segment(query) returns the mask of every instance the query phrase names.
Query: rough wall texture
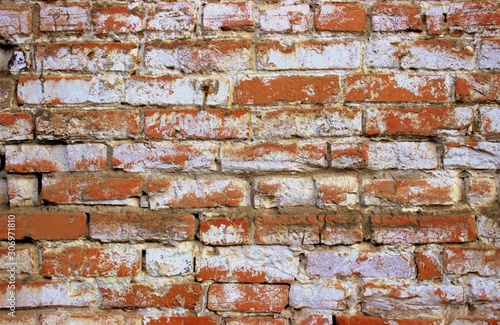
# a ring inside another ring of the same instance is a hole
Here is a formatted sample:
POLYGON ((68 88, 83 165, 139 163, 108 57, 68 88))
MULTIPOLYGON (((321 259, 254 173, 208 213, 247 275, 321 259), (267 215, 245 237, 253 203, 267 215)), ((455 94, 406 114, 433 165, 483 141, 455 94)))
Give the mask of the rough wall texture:
POLYGON ((500 7, 496 1, 245 1, 235 2, 101 1, 10 1, 1 1, 0 141, 1 147, 0 201, 3 205, 0 221, 0 288, 0 324, 172 324, 283 325, 292 324, 491 325, 500 323, 500 176, 500 7), (16 318, 9 317, 9 229, 10 214, 14 216, 16 318))

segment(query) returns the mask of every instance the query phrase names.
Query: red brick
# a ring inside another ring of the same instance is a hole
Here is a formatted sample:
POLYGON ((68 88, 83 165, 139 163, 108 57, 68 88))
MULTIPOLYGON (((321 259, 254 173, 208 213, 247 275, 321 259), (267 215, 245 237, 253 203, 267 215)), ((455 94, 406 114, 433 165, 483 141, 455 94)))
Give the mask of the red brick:
POLYGON ((442 322, 438 319, 410 318, 412 319, 404 318, 383 318, 371 316, 336 316, 337 325, 364 325, 368 324, 373 325, 388 325, 386 324, 395 325, 438 325, 442 322))
POLYGON ((145 51, 145 67, 154 72, 163 72, 168 69, 180 70, 184 73, 191 73, 211 71, 232 71, 248 70, 252 68, 252 62, 251 53, 252 45, 250 41, 246 40, 223 41, 215 40, 209 41, 180 41, 165 43, 147 43, 145 51))
POLYGON ((255 77, 240 80, 235 86, 233 102, 237 105, 270 105, 282 102, 321 103, 332 103, 338 101, 339 89, 339 76, 280 76, 278 77, 255 77))
POLYGON ((43 70, 66 71, 79 71, 77 72, 89 71, 93 72, 100 71, 132 71, 136 69, 138 61, 138 54, 139 48, 138 44, 130 43, 87 42, 83 43, 62 43, 36 44, 35 58, 37 66, 43 67, 43 70))
POLYGON ((225 320, 225 324, 228 325, 287 325, 288 323, 285 319, 281 318, 263 317, 244 317, 240 318, 229 318, 225 320))
POLYGON ((56 111, 45 111, 36 118, 36 131, 38 139, 78 139, 82 138, 97 139, 118 139, 135 138, 139 136, 140 130, 140 112, 137 110, 99 110, 95 111, 89 110, 58 110, 56 111))
MULTIPOLYGON (((15 224, 16 228, 15 233, 15 239, 20 240, 27 237, 36 240, 73 240, 81 238, 87 234, 87 225, 85 212, 67 212, 43 211, 29 212, 11 211, 10 214, 15 215, 15 224)), ((0 218, 0 240, 7 240, 7 228, 8 214, 3 214, 0 218)))
POLYGON ((427 136, 453 132, 459 134, 467 131, 473 123, 473 114, 471 108, 461 107, 425 107, 423 108, 371 108, 366 110, 366 134, 371 135, 393 135, 397 134, 410 135, 425 135, 427 136))
POLYGON ((141 12, 137 11, 132 11, 125 6, 119 6, 115 7, 94 7, 92 10, 92 19, 95 31, 99 34, 110 33, 110 32, 117 33, 139 32, 143 30, 143 17, 141 12))
POLYGON ((33 139, 33 127, 32 118, 31 114, 27 113, 2 113, 0 116, 0 140, 3 141, 22 140, 33 139))
POLYGON ((176 179, 148 181, 147 186, 147 192, 149 196, 150 209, 171 208, 204 208, 222 206, 249 206, 249 184, 243 179, 225 178, 214 179, 202 178, 194 179, 190 178, 180 178, 176 179))
POLYGON ((319 244, 320 236, 319 237, 320 229, 319 217, 312 215, 280 215, 276 216, 268 215, 255 216, 255 241, 257 244, 272 245, 294 245, 315 244, 319 244))
POLYGON ((370 74, 357 74, 346 76, 346 101, 384 101, 388 102, 443 101, 447 100, 450 92, 448 83, 444 76, 432 75, 370 74))
POLYGON ((203 217, 200 219, 199 230, 199 235, 200 241, 206 245, 230 245, 247 244, 250 240, 249 220, 245 217, 236 217, 232 218, 218 217, 203 217))
POLYGON ((479 107, 480 117, 480 130, 481 134, 488 135, 500 135, 500 107, 479 107))
POLYGON ((0 34, 8 35, 31 34, 32 30, 32 19, 33 17, 32 8, 28 7, 4 7, 0 9, 0 15, 2 18, 0 24, 0 34))
POLYGON ((292 138, 297 137, 302 138, 336 136, 349 136, 360 135, 362 126, 362 109, 354 107, 333 109, 313 109, 291 108, 272 110, 254 113, 252 117, 252 129, 255 138, 267 139, 286 138, 292 138))
MULTIPOLYGON (((298 41, 290 45, 279 42, 270 42, 257 43, 255 46, 257 69, 277 71, 282 70, 321 70, 344 69, 355 69, 361 67, 362 45, 360 41, 298 41)), ((315 78, 310 76, 308 78, 315 78)))
POLYGON ((173 3, 159 3, 154 9, 154 11, 149 12, 146 29, 150 31, 170 32, 174 35, 185 32, 189 33, 194 31, 196 20, 196 7, 195 3, 179 2, 173 3))
POLYGON ((419 6, 384 3, 379 3, 374 5, 372 13, 372 27, 374 31, 423 31, 423 23, 421 15, 421 10, 419 6))
POLYGON ((460 275, 470 273, 477 273, 482 276, 498 276, 500 273, 500 249, 484 247, 485 248, 477 247, 451 246, 445 249, 444 267, 446 273, 453 274, 458 274, 460 275))
MULTIPOLYGON (((399 311, 410 313, 419 313, 425 315, 435 314, 440 315, 448 308, 451 303, 465 303, 465 297, 464 289, 462 285, 447 284, 436 283, 429 281, 415 283, 414 281, 404 280, 395 281, 387 280, 381 281, 375 280, 372 282, 366 280, 362 288, 362 293, 364 304, 363 308, 365 312, 372 314, 386 314, 389 312, 395 314, 399 311)), ((438 322, 434 324, 440 324, 439 320, 438 322)))
POLYGON ((236 30, 241 29, 246 30, 253 29, 254 24, 253 17, 253 2, 228 2, 226 3, 208 3, 203 9, 203 28, 209 31, 224 30, 236 30))
POLYGON ((11 316, 7 314, 3 315, 0 315, 0 323, 6 325, 38 325, 38 316, 34 315, 19 315, 19 312, 16 312, 15 317, 11 316))
POLYGON ((221 146, 220 154, 221 166, 223 172, 240 172, 263 171, 307 171, 327 167, 327 162, 326 158, 327 152, 326 143, 322 142, 299 142, 289 143, 285 142, 283 143, 231 144, 221 146))
POLYGON ((180 143, 174 142, 162 142, 142 143, 134 142, 132 143, 118 143, 113 146, 113 155, 112 160, 113 168, 132 172, 148 170, 187 171, 212 171, 217 169, 216 162, 218 148, 215 144, 205 143, 196 143, 184 142, 180 143))
POLYGON ((342 176, 338 175, 330 176, 320 176, 315 178, 315 182, 319 206, 347 206, 351 207, 358 204, 358 188, 359 186, 357 176, 348 174, 342 176))
POLYGON ((351 245, 363 241, 362 219, 360 215, 345 215, 329 215, 321 216, 325 221, 320 233, 321 243, 327 245, 336 245, 340 244, 345 245, 351 245))
POLYGON ((217 325, 217 321, 212 318, 207 316, 180 316, 168 317, 166 316, 153 318, 148 316, 144 316, 144 325, 217 325))
POLYGON ((84 5, 68 5, 66 4, 62 5, 42 3, 40 11, 40 31, 84 31, 87 27, 89 18, 88 15, 88 6, 84 5))
POLYGON ((315 25, 318 30, 323 31, 350 31, 361 32, 365 31, 366 19, 365 21, 366 14, 366 10, 360 3, 321 3, 319 8, 315 11, 315 25))
POLYGON ((363 197, 365 205, 386 205, 395 204, 414 205, 418 206, 425 205, 452 205, 456 203, 460 200, 461 196, 459 184, 457 179, 444 177, 442 178, 418 179, 378 179, 370 180, 364 183, 364 193, 363 197))
POLYGON ((105 242, 163 241, 164 240, 173 241, 190 240, 194 239, 195 231, 195 219, 193 215, 152 214, 130 213, 99 213, 90 215, 89 232, 90 238, 105 242))
MULTIPOLYGON (((27 282, 17 280, 15 285, 16 299, 16 308, 51 307, 88 307, 94 304, 97 299, 97 295, 93 287, 94 283, 86 279, 76 281, 42 280, 27 282)), ((7 308, 7 296, 11 290, 7 281, 0 284, 0 300, 2 302, 1 308, 7 308)))
POLYGON ((486 206, 494 204, 498 198, 497 190, 497 186, 494 178, 490 176, 482 177, 478 175, 472 174, 469 179, 467 196, 470 205, 475 206, 486 206))
POLYGON ((95 311, 91 313, 70 313, 66 311, 64 312, 57 312, 45 313, 40 316, 41 325, 46 325, 55 324, 60 325, 83 324, 87 325, 98 324, 129 325, 137 325, 141 324, 141 316, 134 315, 112 314, 99 313, 95 311))
POLYGON ((10 172, 24 173, 39 172, 54 172, 77 171, 94 171, 105 170, 107 167, 107 147, 103 144, 84 144, 62 145, 42 145, 23 144, 19 145, 10 145, 6 147, 6 162, 5 169, 10 172))
POLYGON ((458 30, 460 31, 475 32, 484 29, 497 29, 500 22, 500 11, 496 2, 491 1, 479 1, 477 2, 464 2, 453 4, 450 9, 447 15, 447 20, 450 30, 454 31, 458 30))
POLYGON ((116 276, 120 277, 137 275, 141 268, 141 250, 125 249, 114 247, 60 247, 58 248, 43 248, 41 252, 42 264, 40 274, 44 276, 116 276))
POLYGON ((368 162, 368 155, 369 143, 333 143, 330 145, 331 167, 340 169, 353 168, 362 168, 367 166, 368 162))
POLYGON ((260 29, 264 32, 289 33, 288 34, 305 32, 309 30, 309 5, 305 4, 297 4, 295 5, 283 5, 262 7, 260 8, 259 21, 260 29))
POLYGON ((456 88, 456 99, 459 101, 477 101, 479 102, 500 100, 500 75, 496 74, 490 74, 472 73, 470 74, 463 74, 459 75, 455 78, 456 88))
POLYGON ((463 242, 471 241, 476 239, 475 219, 473 215, 435 215, 419 216, 410 215, 406 216, 371 216, 372 234, 372 241, 384 244, 413 244, 436 243, 463 242))
POLYGON ((473 317, 469 317, 465 318, 461 317, 462 318, 457 318, 456 323, 457 321, 456 325, 500 325, 500 320, 494 319, 490 319, 478 317, 478 318, 473 317))
POLYGON ((307 253, 307 262, 306 271, 308 275, 315 276, 323 276, 327 277, 334 276, 352 276, 359 275, 365 277, 394 278, 407 278, 411 277, 413 268, 412 263, 413 258, 411 253, 405 251, 401 251, 396 254, 392 251, 380 250, 345 251, 337 249, 338 250, 318 251, 307 253))
POLYGON ((145 118, 144 125, 144 132, 147 137, 155 139, 173 139, 177 138, 196 139, 242 139, 250 137, 250 114, 248 110, 232 110, 228 112, 216 109, 201 110, 183 109, 181 110, 146 110, 144 113, 145 118))
POLYGON ((121 284, 119 285, 111 283, 112 284, 100 285, 99 290, 102 298, 101 303, 101 308, 145 308, 149 307, 158 308, 178 308, 193 309, 197 306, 202 294, 202 289, 200 284, 170 284, 156 283, 152 285, 137 283, 121 284))
POLYGON ((108 75, 100 77, 96 76, 91 77, 79 76, 69 76, 65 77, 57 76, 47 76, 43 79, 35 77, 21 77, 18 80, 17 93, 17 99, 20 104, 81 104, 89 102, 92 103, 108 103, 117 102, 121 98, 124 86, 123 83, 118 83, 115 76, 108 75))
MULTIPOLYGON (((6 274, 9 274, 9 279, 12 275, 9 267, 15 266, 16 274, 31 274, 35 275, 38 274, 39 265, 38 264, 38 250, 36 246, 32 245, 16 244, 15 248, 15 252, 9 251, 8 247, 0 248, 0 271, 6 274), (13 252, 16 255, 12 255, 13 252)), ((7 238, 6 239, 12 240, 8 238, 8 230, 4 230, 7 238)), ((10 231, 14 233, 18 230, 11 229, 10 231)))
POLYGON ((416 252, 416 260, 418 275, 418 280, 425 280, 432 279, 441 278, 442 270, 441 253, 438 251, 429 249, 416 252))
POLYGON ((39 194, 39 183, 38 178, 34 175, 21 175, 11 174, 7 176, 7 191, 9 202, 10 207, 31 207, 40 205, 39 194))
POLYGON ((54 203, 67 204, 96 204, 103 203, 123 205, 128 198, 141 196, 142 192, 142 179, 134 178, 110 178, 112 177, 96 178, 60 177, 59 178, 49 177, 43 177, 42 186, 41 198, 46 201, 54 203))
POLYGON ((255 245, 251 246, 239 246, 217 247, 216 254, 212 248, 205 249, 201 255, 196 259, 196 269, 195 276, 198 281, 204 282, 209 280, 213 280, 219 282, 264 283, 293 283, 294 279, 298 274, 299 266, 299 260, 288 247, 282 246, 264 246, 255 245))
POLYGON ((282 311, 288 303, 288 286, 284 285, 245 284, 211 284, 208 293, 208 303, 207 308, 216 311, 230 311, 253 312, 274 312, 278 313, 282 311))

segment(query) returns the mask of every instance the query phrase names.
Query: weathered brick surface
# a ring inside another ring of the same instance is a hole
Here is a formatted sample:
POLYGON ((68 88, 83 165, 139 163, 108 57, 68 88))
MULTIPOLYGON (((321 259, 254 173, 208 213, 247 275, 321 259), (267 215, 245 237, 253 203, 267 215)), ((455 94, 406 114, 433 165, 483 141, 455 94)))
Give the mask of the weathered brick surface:
POLYGON ((500 6, 495 0, 326 0, 265 1, 261 0, 89 1, 4 0, 0 12, 0 323, 39 325, 107 324, 128 325, 383 325, 499 325, 500 304, 500 206, 500 6), (17 317, 8 316, 14 303, 17 317))

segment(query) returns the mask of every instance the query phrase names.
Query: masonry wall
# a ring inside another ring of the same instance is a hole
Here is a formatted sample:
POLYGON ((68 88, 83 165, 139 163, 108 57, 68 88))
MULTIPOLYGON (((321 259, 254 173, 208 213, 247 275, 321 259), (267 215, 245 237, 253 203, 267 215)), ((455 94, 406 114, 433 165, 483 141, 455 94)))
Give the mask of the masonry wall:
POLYGON ((0 133, 2 161, 0 178, 0 288, 0 324, 217 324, 238 325, 343 324, 491 325, 500 323, 500 216, 499 212, 500 120, 500 7, 496 1, 247 1, 235 2, 101 1, 10 1, 0 4, 0 133), (15 318, 9 315, 12 295, 16 295, 15 318))

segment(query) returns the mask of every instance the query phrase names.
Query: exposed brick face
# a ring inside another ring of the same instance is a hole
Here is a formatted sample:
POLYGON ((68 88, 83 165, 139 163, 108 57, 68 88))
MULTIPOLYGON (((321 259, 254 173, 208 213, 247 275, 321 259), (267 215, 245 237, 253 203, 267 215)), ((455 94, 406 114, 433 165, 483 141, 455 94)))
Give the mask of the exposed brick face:
POLYGON ((500 325, 500 205, 500 5, 495 0, 293 0, 70 1, 4 0, 0 8, 0 324, 39 325, 107 324, 128 325, 500 325), (9 316, 15 303, 16 317, 9 316))

